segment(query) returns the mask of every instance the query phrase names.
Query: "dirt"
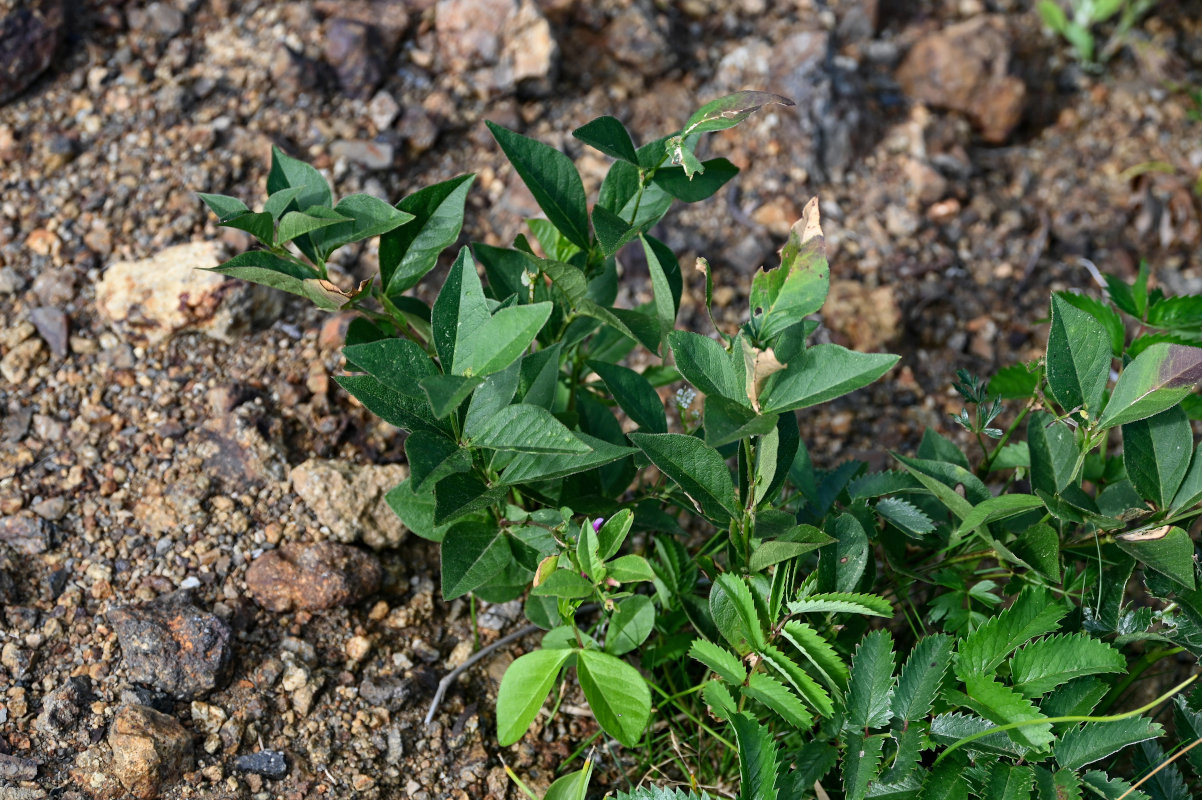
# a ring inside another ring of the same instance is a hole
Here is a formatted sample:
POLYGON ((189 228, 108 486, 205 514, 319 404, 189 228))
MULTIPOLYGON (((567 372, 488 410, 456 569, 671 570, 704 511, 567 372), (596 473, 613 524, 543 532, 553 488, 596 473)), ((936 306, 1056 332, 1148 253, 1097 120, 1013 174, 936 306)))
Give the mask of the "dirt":
MULTIPOLYGON (((819 336, 857 348, 900 352, 901 367, 867 390, 801 416, 816 463, 829 465, 849 456, 884 466, 888 450, 912 451, 928 425, 954 436, 947 413, 960 409, 951 387, 956 368, 989 376, 996 368, 1041 355, 1050 290, 1099 291, 1080 259, 1131 277, 1142 258, 1158 281, 1175 292, 1202 288, 1202 109, 1186 90, 1202 86, 1202 20, 1194 3, 1165 0, 1098 72, 1085 69, 1015 0, 359 0, 346 3, 82 0, 72 5, 51 67, 0 110, 0 798, 518 797, 501 758, 535 788, 596 729, 586 716, 562 712, 516 746, 496 746, 494 692, 507 662, 538 642, 526 641, 469 670, 428 726, 422 721, 439 680, 478 645, 521 625, 520 608, 442 602, 436 548, 414 537, 374 534, 380 481, 350 473, 355 468, 403 467, 402 436, 361 409, 329 379, 340 370, 339 323, 292 298, 261 299, 229 284, 206 288, 203 302, 171 295, 122 308, 161 308, 169 320, 106 317, 96 304, 98 283, 111 265, 152 258, 173 245, 219 241, 229 254, 248 243, 217 228, 193 193, 230 193, 257 205, 272 143, 313 161, 331 177, 337 195, 366 191, 394 200, 422 185, 477 171, 462 241, 510 242, 525 217, 537 213, 531 196, 501 158, 482 125, 485 118, 566 148, 593 189, 607 163, 569 132, 599 113, 623 118, 641 142, 675 129, 701 101, 741 88, 761 88, 794 97, 795 109, 767 108, 736 130, 711 137, 704 151, 745 169, 708 203, 679 209, 656 232, 677 251, 688 278, 681 324, 707 332, 697 254, 714 265, 720 325, 745 314, 745 290, 754 268, 771 263, 800 207, 819 196, 832 267, 832 297, 819 336), (331 580, 330 601, 290 613, 265 610, 247 588, 247 568, 267 551, 336 540, 359 549, 314 580, 331 580), (124 656, 118 622, 136 605, 152 634, 166 641, 161 668, 124 656), (980 79, 969 93, 912 86, 967 46, 980 79), (336 460, 346 503, 292 485, 305 463, 306 475, 336 460), (187 624, 152 633, 163 596, 171 609, 194 608, 187 624), (194 677, 178 652, 221 667, 194 677), (900 69, 919 42, 926 69, 900 69), (155 670, 190 678, 156 684, 155 670)), ((372 274, 376 253, 368 246, 335 265, 346 284, 372 274)), ((648 299, 645 264, 624 258, 623 301, 648 299)), ((602 751, 610 777, 637 761, 602 751)))

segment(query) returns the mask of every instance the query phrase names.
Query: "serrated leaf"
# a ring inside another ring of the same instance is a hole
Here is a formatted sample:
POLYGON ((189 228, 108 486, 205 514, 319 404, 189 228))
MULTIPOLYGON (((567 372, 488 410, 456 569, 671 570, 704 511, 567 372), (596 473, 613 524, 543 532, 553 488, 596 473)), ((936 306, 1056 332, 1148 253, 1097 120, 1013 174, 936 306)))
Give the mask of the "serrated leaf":
POLYGON ((711 589, 709 600, 709 608, 715 624, 723 637, 740 654, 763 647, 766 642, 761 621, 751 592, 743 578, 728 572, 717 576, 711 589))
POLYGON ((776 800, 777 795, 776 784, 778 771, 776 747, 767 729, 758 723, 748 713, 740 713, 732 716, 730 721, 734 730, 739 753, 741 786, 739 800, 776 800))
POLYGON ((1082 633, 1050 636, 1033 641, 1017 651, 1010 661, 1013 687, 1028 698, 1038 697, 1078 677, 1092 674, 1123 672, 1126 668, 1126 660, 1118 650, 1105 642, 1082 633))
POLYGON ((953 759, 948 759, 934 766, 923 783, 920 800, 968 800, 968 785, 964 778, 962 765, 953 759))
POLYGON ((1166 754, 1156 741, 1144 741, 1138 745, 1133 755, 1132 764, 1136 774, 1147 774, 1148 780, 1142 784, 1142 788, 1148 793, 1153 800, 1193 800, 1194 796, 1186 784, 1181 773, 1176 764, 1166 764, 1166 754))
POLYGON ((805 708, 800 699, 778 680, 762 672, 751 673, 742 691, 745 695, 765 705, 796 729, 804 730, 812 724, 813 718, 805 708))
POLYGON ((1019 596, 1013 605, 994 616, 966 638, 960 640, 955 673, 963 680, 972 675, 989 677, 1013 650, 1037 636, 1053 632, 1067 612, 1064 606, 1051 600, 1043 590, 1025 589, 1019 596))
POLYGON ((727 682, 736 685, 743 683, 747 676, 747 672, 739 658, 724 648, 703 639, 695 639, 689 651, 689 655, 694 659, 700 662, 727 682))
POLYGON ((1002 368, 997 372, 989 382, 988 390, 991 395, 996 395, 1003 399, 1026 399, 1033 395, 1039 383, 1039 370, 1032 371, 1026 364, 1016 364, 1002 368))
POLYGON ((1162 343, 1151 345, 1128 364, 1119 377, 1099 423, 1101 430, 1152 416, 1177 404, 1188 394, 1202 377, 1202 348, 1175 344, 1162 343))
POLYGON ((869 784, 878 775, 885 737, 881 735, 865 736, 862 731, 857 730, 844 733, 845 752, 843 763, 843 786, 847 800, 865 800, 869 784))
POLYGON ((1162 726, 1145 718, 1134 717, 1114 721, 1085 723, 1064 732, 1054 748, 1055 760, 1064 768, 1076 771, 1087 765, 1111 755, 1128 746, 1161 736, 1164 732, 1162 726))
POLYGON ((1058 770, 1054 773, 1041 767, 1035 767, 1035 783, 1038 800, 1082 800, 1081 782, 1074 772, 1064 769, 1058 770))
MULTIPOLYGON (((973 715, 958 713, 939 714, 932 719, 930 734, 933 740, 942 745, 948 745, 999 726, 986 719, 973 715)), ((974 739, 962 748, 966 750, 1011 757, 1023 757, 1030 748, 1015 742, 1004 732, 999 731, 974 739)))
POLYGON ((887 631, 878 630, 868 633, 858 646, 852 660, 847 700, 847 723, 851 728, 862 729, 885 726, 892 717, 891 700, 894 689, 893 673, 895 664, 892 638, 887 631))
MULTIPOLYGON (((895 743, 892 763, 880 776, 879 783, 895 785, 907 779, 917 779, 922 771, 917 769, 920 756, 925 743, 928 747, 926 727, 917 723, 900 729, 895 728, 890 734, 895 743)), ((870 797, 877 793, 870 791, 870 797)))
POLYGON ((837 695, 842 695, 847 688, 850 673, 848 668, 831 644, 809 625, 791 619, 782 627, 781 636, 813 665, 815 671, 832 692, 837 695))
POLYGON ((946 635, 938 634, 923 638, 914 648, 901 670, 891 703, 894 718, 915 722, 926 718, 938 693, 952 656, 952 638, 946 635))
POLYGON ((778 673, 794 691, 822 716, 829 717, 833 716, 834 706, 829 694, 820 686, 796 663, 780 650, 769 643, 760 649, 759 653, 766 663, 778 673))
POLYGON ((883 518, 911 537, 917 538, 934 530, 935 526, 933 522, 925 513, 908 501, 895 497, 889 497, 879 500, 874 508, 883 518))
POLYGON ((1149 800, 1149 796, 1145 793, 1137 790, 1133 791, 1130 783, 1120 778, 1111 778, 1102 772, 1096 770, 1085 773, 1082 777, 1083 786, 1091 791, 1090 797, 1100 797, 1106 800, 1117 800, 1121 797, 1125 800, 1149 800))
POLYGON ((1034 774, 1031 766, 1014 765, 1002 762, 995 762, 990 770, 987 798, 991 800, 1030 800, 1034 782, 1034 774))
POLYGON ((1034 704, 1012 689, 1003 685, 992 677, 983 675, 971 675, 964 681, 969 707, 986 718, 1000 725, 1021 722, 1031 723, 1005 731, 1013 740, 1023 745, 1039 750, 1046 749, 1054 740, 1050 723, 1040 722, 1046 718, 1034 704))
POLYGON ((885 599, 876 595, 844 592, 809 594, 788 604, 790 611, 795 614, 810 613, 851 613, 869 616, 893 617, 893 606, 885 599))
POLYGON ((1202 296, 1196 295, 1185 295, 1181 296, 1163 298, 1148 308, 1147 322, 1152 326, 1171 329, 1182 328, 1195 333, 1202 324, 1202 296))
POLYGON ((648 723, 651 711, 650 691, 645 680, 634 667, 609 654, 584 649, 577 654, 577 671, 580 684, 597 721, 606 732, 628 747, 636 747, 648 723))
POLYGON ((737 704, 728 688, 721 682, 714 680, 704 682, 702 689, 702 697, 714 715, 720 719, 727 720, 737 712, 737 704))
POLYGON ((722 523, 741 513, 729 469, 720 454, 696 437, 672 433, 655 434, 633 433, 629 437, 663 473, 679 485, 705 515, 722 523))
POLYGON ((488 120, 486 124, 504 153, 547 217, 568 240, 585 250, 589 247, 589 225, 585 192, 580 176, 570 159, 559 150, 544 143, 518 134, 488 120))
POLYGON ((518 741, 530 726, 546 699, 563 665, 574 652, 569 649, 540 650, 521 656, 512 663, 506 671, 497 694, 497 737, 501 746, 508 746, 518 741))

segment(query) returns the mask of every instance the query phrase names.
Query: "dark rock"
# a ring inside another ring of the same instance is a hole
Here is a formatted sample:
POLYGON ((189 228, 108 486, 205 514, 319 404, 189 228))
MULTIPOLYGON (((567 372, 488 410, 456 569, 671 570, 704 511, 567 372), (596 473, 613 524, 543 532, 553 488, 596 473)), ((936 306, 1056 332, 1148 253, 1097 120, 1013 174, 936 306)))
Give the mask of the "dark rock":
POLYGON ((68 679, 70 680, 44 697, 41 711, 34 724, 36 730, 50 740, 62 739, 75 728, 84 707, 94 699, 89 679, 83 676, 79 676, 68 679))
POLYGON ((254 753, 237 757, 234 765, 237 770, 263 776, 272 779, 281 779, 287 775, 287 762, 283 753, 276 751, 261 751, 254 753))
POLYGON ((229 627, 223 620, 194 606, 187 590, 172 593, 140 605, 123 607, 109 612, 108 618, 114 627, 132 680, 163 691, 181 699, 190 699, 207 693, 219 685, 229 664, 231 652, 229 627))
POLYGON ((341 18, 336 18, 327 22, 325 29, 325 57, 334 70, 343 91, 350 97, 364 99, 370 96, 378 86, 383 76, 384 66, 379 55, 381 49, 375 30, 365 23, 341 18))
POLYGON ((9 755, 0 754, 0 780, 11 781, 33 781, 37 776, 39 763, 32 759, 9 755))
POLYGON ((65 356, 68 351, 69 341, 69 321, 66 313, 59 309, 46 307, 38 307, 30 310, 30 319, 37 329, 39 334, 47 344, 53 354, 59 357, 65 356))
POLYGON ((29 0, 17 4, 9 10, 11 4, 3 4, 0 15, 0 105, 21 93, 50 65, 60 40, 64 23, 63 0, 29 0))
POLYGON ((122 704, 147 706, 165 714, 170 714, 174 712, 175 701, 168 694, 138 686, 126 687, 120 692, 119 699, 122 704))
POLYGON ((383 571, 378 562, 368 554, 349 546, 331 542, 322 542, 311 544, 290 544, 263 554, 247 570, 245 578, 249 593, 261 607, 278 612, 297 610, 317 610, 352 604, 377 591, 382 581, 383 571))
POLYGON ((371 705, 381 707, 389 706, 392 701, 402 702, 408 697, 410 690, 408 681, 398 676, 384 676, 375 678, 364 678, 360 685, 359 690, 360 697, 371 705))
POLYGON ((41 553, 47 550, 50 544, 49 527, 45 521, 35 515, 24 512, 0 518, 0 543, 6 543, 19 553, 30 555, 41 553))
POLYGON ((130 795, 141 800, 152 800, 193 767, 192 737, 177 719, 143 706, 130 705, 119 709, 109 729, 108 743, 112 751, 112 771, 130 795))

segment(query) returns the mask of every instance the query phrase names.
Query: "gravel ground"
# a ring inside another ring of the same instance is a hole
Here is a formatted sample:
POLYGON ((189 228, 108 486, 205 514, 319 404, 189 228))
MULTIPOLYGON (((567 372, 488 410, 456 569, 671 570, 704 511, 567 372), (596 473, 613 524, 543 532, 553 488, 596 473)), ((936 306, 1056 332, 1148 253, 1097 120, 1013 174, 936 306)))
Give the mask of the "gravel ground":
MULTIPOLYGON (((482 645, 521 626, 517 605, 484 608, 474 632, 468 606, 438 597, 437 549, 410 536, 382 508, 381 494, 405 475, 401 438, 334 387, 341 319, 195 271, 248 243, 213 226, 193 192, 224 192, 258 203, 273 142, 325 169, 339 195, 361 190, 394 200, 424 184, 475 170, 463 241, 508 242, 536 207, 482 128, 488 118, 567 148, 595 188, 607 165, 568 134, 596 114, 617 114, 644 141, 677 126, 697 104, 727 91, 758 87, 794 97, 796 109, 768 109, 706 145, 746 169, 732 187, 702 207, 678 209, 659 233, 688 265, 701 253, 717 268, 721 325, 737 323, 750 274, 776 251, 807 198, 820 195, 834 283, 821 336, 861 349, 901 352, 903 366, 875 386, 803 417, 811 453, 823 465, 854 455, 883 465, 885 449, 914 449, 925 426, 947 430, 956 367, 984 373, 1042 352, 1048 291, 1094 288, 1080 258, 1127 276, 1146 258, 1157 281, 1177 291, 1202 289, 1200 197, 1202 110, 1184 89, 1202 85, 1202 17, 1195 2, 1161 2, 1099 74, 1081 69, 1018 0, 940 2, 707 0, 538 0, 315 0, 308 2, 0 0, 0 53, 20 68, 1 72, 0 150, 0 800, 131 796, 147 798, 513 798, 500 758, 537 788, 594 728, 585 715, 563 714, 505 752, 495 746, 492 708, 498 679, 518 646, 469 671, 428 726, 422 720, 440 677, 482 645)), ((706 331, 698 277, 690 272, 682 323, 706 331)), ((337 265, 347 282, 373 273, 375 253, 365 246, 337 265)), ((645 267, 633 256, 624 263, 626 299, 646 299, 645 267)))

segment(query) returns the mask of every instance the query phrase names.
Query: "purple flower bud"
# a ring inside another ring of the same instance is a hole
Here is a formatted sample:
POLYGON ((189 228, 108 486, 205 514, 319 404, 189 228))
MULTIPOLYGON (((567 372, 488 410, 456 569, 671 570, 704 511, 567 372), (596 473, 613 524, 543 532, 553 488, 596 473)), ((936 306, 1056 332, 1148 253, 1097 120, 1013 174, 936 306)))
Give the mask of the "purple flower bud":
POLYGON ((592 523, 593 528, 595 532, 599 532, 605 521, 604 518, 596 518, 592 523))

